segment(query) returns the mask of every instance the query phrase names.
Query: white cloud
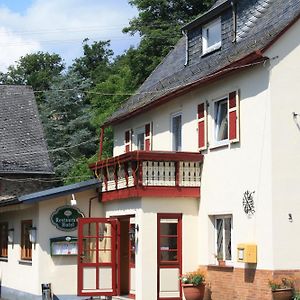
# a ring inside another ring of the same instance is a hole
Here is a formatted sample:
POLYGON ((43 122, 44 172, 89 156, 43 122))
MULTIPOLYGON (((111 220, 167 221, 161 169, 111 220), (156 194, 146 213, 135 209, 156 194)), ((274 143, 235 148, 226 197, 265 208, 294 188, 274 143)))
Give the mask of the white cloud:
POLYGON ((35 52, 41 49, 39 42, 29 39, 25 39, 17 35, 2 27, 0 30, 0 71, 5 71, 9 65, 14 64, 19 58, 27 53, 35 52))
POLYGON ((87 37, 93 40, 104 40, 108 39, 112 40, 113 51, 117 54, 121 53, 132 44, 138 43, 138 38, 132 38, 121 33, 122 28, 126 26, 129 20, 136 14, 136 10, 129 6, 126 0, 50 0, 35 0, 27 10, 21 14, 11 11, 4 7, 0 7, 0 18, 2 27, 0 33, 0 48, 0 69, 14 62, 18 57, 27 53, 39 50, 58 53, 69 62, 80 55, 81 51, 81 43, 83 39, 87 37))

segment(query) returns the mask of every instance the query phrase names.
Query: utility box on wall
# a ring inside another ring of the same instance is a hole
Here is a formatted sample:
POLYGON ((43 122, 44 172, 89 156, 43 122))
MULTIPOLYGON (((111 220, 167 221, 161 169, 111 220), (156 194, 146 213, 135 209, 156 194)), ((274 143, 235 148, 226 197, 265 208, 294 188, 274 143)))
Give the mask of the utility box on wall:
POLYGON ((237 248, 238 256, 237 254, 238 260, 237 258, 238 262, 249 263, 253 263, 253 264, 257 263, 257 245, 255 244, 238 244, 237 248))

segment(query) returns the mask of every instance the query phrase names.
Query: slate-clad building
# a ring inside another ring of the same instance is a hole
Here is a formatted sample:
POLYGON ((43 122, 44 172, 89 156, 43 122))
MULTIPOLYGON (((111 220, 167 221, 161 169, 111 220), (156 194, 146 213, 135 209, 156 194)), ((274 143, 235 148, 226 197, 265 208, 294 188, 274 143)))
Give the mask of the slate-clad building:
POLYGON ((54 172, 49 158, 47 146, 34 95, 31 87, 12 85, 0 85, 0 159, 0 201, 9 201, 20 195, 40 190, 48 186, 46 182, 54 172))

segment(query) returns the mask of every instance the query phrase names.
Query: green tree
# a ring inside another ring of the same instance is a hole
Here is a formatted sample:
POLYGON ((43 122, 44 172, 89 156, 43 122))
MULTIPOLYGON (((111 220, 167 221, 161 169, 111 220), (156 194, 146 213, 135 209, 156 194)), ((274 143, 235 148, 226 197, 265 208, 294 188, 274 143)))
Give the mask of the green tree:
MULTIPOLYGON (((0 72, 0 83, 5 84, 13 84, 30 85, 36 91, 44 91, 49 89, 53 81, 57 76, 61 74, 65 67, 62 58, 57 54, 50 54, 46 52, 39 52, 32 54, 28 54, 20 58, 16 63, 16 65, 9 66, 7 72, 5 73, 0 72)), ((40 92, 36 94, 37 100, 39 105, 44 99, 44 93, 40 92)))
POLYGON ((90 121, 91 115, 90 106, 86 96, 85 91, 89 88, 91 84, 89 80, 83 80, 79 74, 71 70, 67 74, 57 77, 50 88, 45 95, 45 100, 41 108, 41 116, 45 131, 49 148, 52 149, 64 148, 50 153, 56 176, 65 178, 69 176, 69 173, 73 166, 91 157, 96 153, 98 141, 95 134, 95 130, 90 121))
POLYGON ((73 65, 72 63, 71 69, 79 74, 83 79, 87 79, 91 80, 92 84, 97 84, 95 83, 104 81, 109 74, 110 70, 110 61, 113 55, 113 50, 109 49, 110 45, 110 41, 96 41, 91 44, 87 43, 90 41, 86 38, 83 42, 83 56, 75 59, 73 65))
POLYGON ((190 21, 198 15, 204 12, 212 4, 213 0, 173 0, 169 1, 165 0, 130 0, 129 3, 137 8, 139 13, 137 17, 133 18, 130 22, 129 26, 123 29, 123 32, 133 34, 138 33, 141 37, 140 46, 136 49, 130 49, 127 53, 131 65, 133 66, 132 71, 134 77, 138 85, 142 83, 149 75, 163 58, 171 49, 182 35, 180 28, 185 24, 190 21))

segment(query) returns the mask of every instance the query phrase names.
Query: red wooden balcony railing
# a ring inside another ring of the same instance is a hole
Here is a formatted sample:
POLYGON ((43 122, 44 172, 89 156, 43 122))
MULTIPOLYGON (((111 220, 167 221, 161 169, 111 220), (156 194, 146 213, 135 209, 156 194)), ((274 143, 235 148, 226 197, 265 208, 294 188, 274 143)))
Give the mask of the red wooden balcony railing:
POLYGON ((139 151, 133 151, 122 155, 103 160, 91 165, 90 168, 95 172, 96 176, 101 178, 102 184, 102 201, 114 200, 131 197, 151 196, 156 197, 172 196, 179 197, 200 197, 201 168, 203 157, 200 153, 182 152, 139 151))

